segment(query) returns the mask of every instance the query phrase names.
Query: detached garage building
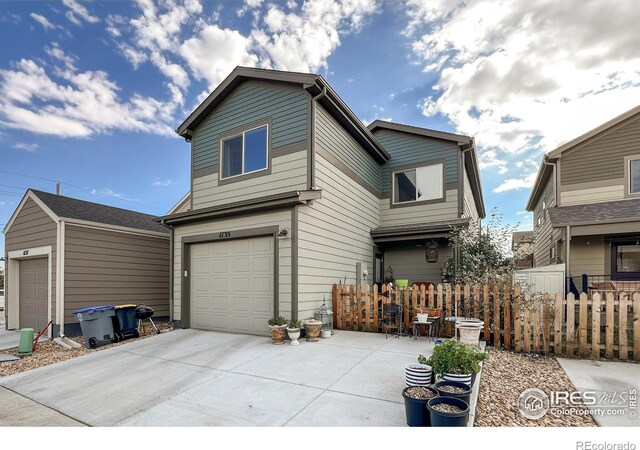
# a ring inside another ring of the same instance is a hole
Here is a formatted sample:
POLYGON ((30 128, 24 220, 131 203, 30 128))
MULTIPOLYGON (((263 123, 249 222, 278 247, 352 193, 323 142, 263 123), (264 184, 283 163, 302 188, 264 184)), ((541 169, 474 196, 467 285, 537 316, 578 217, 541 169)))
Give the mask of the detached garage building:
POLYGON ((60 324, 64 324, 64 335, 80 334, 80 328, 72 311, 85 307, 108 304, 145 304, 155 310, 155 317, 169 317, 169 289, 170 231, 153 220, 153 216, 40 191, 29 189, 4 229, 6 258, 5 309, 7 329, 16 329, 29 327, 39 331, 52 319, 54 325, 48 329, 48 337, 56 337, 60 332, 60 324))

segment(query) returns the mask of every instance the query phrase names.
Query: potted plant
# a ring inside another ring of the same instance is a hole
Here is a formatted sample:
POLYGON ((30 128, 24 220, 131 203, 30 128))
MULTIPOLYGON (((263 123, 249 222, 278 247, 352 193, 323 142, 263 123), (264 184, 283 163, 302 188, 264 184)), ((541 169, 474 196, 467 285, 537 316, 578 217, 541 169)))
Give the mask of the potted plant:
POLYGON ((480 369, 480 362, 486 360, 487 354, 479 350, 479 348, 467 346, 455 339, 445 341, 440 345, 436 345, 430 358, 420 355, 418 359, 418 363, 430 365, 437 377, 446 380, 463 382, 470 386, 472 385, 475 379, 475 375, 480 369))
POLYGON ((456 333, 459 337, 460 342, 466 345, 478 346, 479 342, 480 334, 484 326, 484 322, 478 319, 474 319, 461 319, 457 320, 455 325, 456 333))
POLYGON ((465 401, 458 398, 437 396, 427 401, 427 405, 431 426, 436 427, 453 427, 451 426, 466 427, 469 415, 469 406, 465 401))
POLYGON ((465 402, 470 405, 471 387, 467 384, 455 381, 442 380, 438 382, 433 386, 437 391, 440 396, 447 397, 451 397, 458 398, 465 401, 465 402))
POLYGON ((268 320, 268 324, 271 331, 272 339, 272 343, 275 345, 283 345, 285 337, 285 331, 287 324, 286 319, 282 316, 278 316, 268 320))
POLYGON ((428 321, 429 314, 428 313, 428 309, 424 308, 417 308, 416 313, 417 322, 420 323, 427 323, 428 321))
POLYGON ((292 319, 290 320, 286 329, 288 335, 291 340, 290 345, 299 345, 298 339, 300 336, 300 332, 302 325, 300 321, 292 319))
POLYGON ((405 378, 407 387, 416 386, 428 386, 431 384, 432 372, 432 368, 425 364, 415 363, 405 364, 405 378))
POLYGON ((310 342, 317 342, 321 332, 322 321, 310 318, 303 321, 306 330, 305 332, 306 336, 306 340, 310 342))
POLYGON ((438 392, 434 388, 423 386, 412 386, 403 389, 402 394, 404 400, 407 425, 411 427, 418 426, 430 426, 430 415, 426 407, 428 401, 438 396, 438 392))

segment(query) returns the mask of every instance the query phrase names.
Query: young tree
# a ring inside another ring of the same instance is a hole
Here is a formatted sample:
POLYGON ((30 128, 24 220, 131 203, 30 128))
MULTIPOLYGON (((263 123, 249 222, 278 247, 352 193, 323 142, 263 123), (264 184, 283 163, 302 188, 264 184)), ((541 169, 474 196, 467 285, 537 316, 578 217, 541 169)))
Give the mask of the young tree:
POLYGON ((454 275, 455 283, 464 284, 472 284, 479 283, 493 285, 497 284, 510 285, 517 267, 515 259, 511 255, 510 250, 513 231, 517 231, 519 224, 511 225, 501 223, 503 215, 498 213, 497 208, 492 208, 487 225, 480 227, 477 221, 472 221, 468 227, 451 230, 449 238, 450 245, 457 249, 458 255, 458 263, 454 275))

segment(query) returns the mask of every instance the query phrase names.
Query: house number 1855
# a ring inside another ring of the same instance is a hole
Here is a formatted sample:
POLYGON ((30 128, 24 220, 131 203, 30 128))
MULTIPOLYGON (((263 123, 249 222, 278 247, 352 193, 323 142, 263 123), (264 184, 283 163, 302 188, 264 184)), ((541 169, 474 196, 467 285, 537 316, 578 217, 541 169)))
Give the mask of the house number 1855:
POLYGON ((231 232, 220 232, 219 234, 219 238, 227 238, 231 237, 231 232))

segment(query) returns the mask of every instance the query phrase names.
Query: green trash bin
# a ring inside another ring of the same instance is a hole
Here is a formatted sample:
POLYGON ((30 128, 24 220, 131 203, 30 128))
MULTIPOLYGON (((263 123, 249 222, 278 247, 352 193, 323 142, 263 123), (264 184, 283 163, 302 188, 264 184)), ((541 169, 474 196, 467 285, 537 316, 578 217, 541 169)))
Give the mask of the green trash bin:
POLYGON ((28 356, 32 354, 33 347, 34 333, 34 328, 22 328, 20 331, 19 352, 19 356, 28 356))

